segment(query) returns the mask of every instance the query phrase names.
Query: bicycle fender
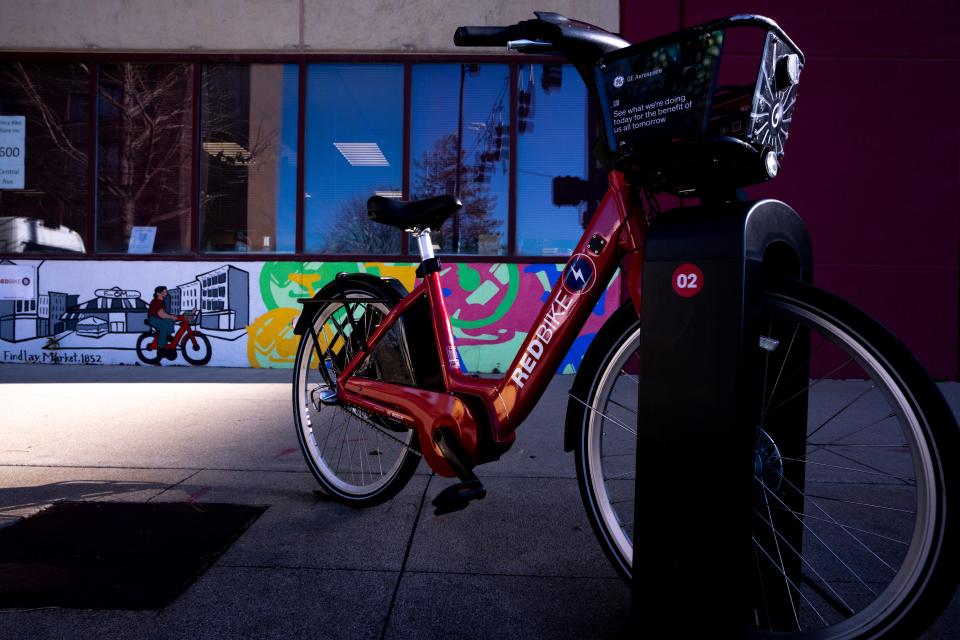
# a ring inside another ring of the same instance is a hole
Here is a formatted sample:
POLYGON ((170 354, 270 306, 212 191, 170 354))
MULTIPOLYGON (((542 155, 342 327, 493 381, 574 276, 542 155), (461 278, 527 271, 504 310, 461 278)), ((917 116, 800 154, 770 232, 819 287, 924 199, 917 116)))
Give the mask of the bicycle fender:
POLYGON ((368 290, 373 296, 391 299, 398 301, 407 295, 407 291, 398 279, 387 277, 381 277, 366 273, 339 273, 335 280, 325 285, 310 299, 304 299, 297 301, 304 306, 294 326, 294 335, 302 335, 307 332, 310 323, 326 302, 328 300, 342 297, 342 290, 346 288, 356 288, 368 290))

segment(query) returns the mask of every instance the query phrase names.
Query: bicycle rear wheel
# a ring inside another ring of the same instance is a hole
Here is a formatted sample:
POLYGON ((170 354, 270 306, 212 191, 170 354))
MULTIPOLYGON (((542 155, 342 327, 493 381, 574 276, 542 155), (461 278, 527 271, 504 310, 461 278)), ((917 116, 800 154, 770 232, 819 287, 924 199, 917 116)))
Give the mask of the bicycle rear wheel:
MULTIPOLYGON (((755 426, 756 452, 752 565, 748 569, 754 635, 808 638, 866 638, 888 633, 895 637, 916 637, 943 609, 956 588, 957 447, 958 427, 940 392, 906 349, 875 321, 838 298, 806 285, 779 281, 762 295, 760 333, 749 344, 761 351, 760 424, 755 426), (806 415, 797 439, 782 428, 806 415)), ((593 408, 581 410, 575 454, 581 493, 594 530, 615 567, 626 580, 632 578, 636 438, 639 361, 640 323, 630 309, 619 312, 608 333, 598 336, 572 392, 593 408)))
POLYGON ((158 349, 151 348, 151 344, 153 343, 155 336, 153 332, 148 331, 140 334, 137 339, 135 347, 136 353, 139 359, 146 364, 155 365, 159 363, 161 356, 158 349))
MULTIPOLYGON (((345 301, 326 304, 313 320, 313 331, 302 335, 295 361, 293 398, 295 423, 299 442, 311 472, 327 494, 339 501, 359 507, 371 506, 388 499, 404 487, 415 470, 420 458, 415 432, 396 422, 338 403, 336 380, 340 372, 389 312, 389 306, 382 302, 362 302, 380 297, 375 292, 347 289, 345 301)), ((405 348, 396 329, 391 328, 355 375, 368 378, 383 379, 410 365, 402 358, 405 348)))

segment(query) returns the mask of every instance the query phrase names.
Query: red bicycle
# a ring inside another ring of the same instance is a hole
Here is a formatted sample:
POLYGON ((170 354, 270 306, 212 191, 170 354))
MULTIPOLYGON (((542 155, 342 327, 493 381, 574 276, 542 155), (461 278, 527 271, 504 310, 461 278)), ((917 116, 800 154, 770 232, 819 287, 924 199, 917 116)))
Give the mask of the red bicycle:
POLYGON ((136 344, 136 352, 139 359, 146 364, 153 365, 159 365, 164 357, 174 361, 176 357, 178 347, 184 359, 192 365, 201 366, 207 364, 211 359, 212 351, 209 339, 190 325, 196 323, 196 314, 182 314, 175 317, 181 326, 174 336, 170 337, 166 349, 160 350, 159 345, 159 333, 153 327, 138 336, 136 344))
MULTIPOLYGON (((293 399, 297 436, 311 472, 330 497, 359 508, 380 503, 403 489, 422 457, 440 476, 459 478, 434 501, 439 513, 459 508, 486 494, 474 468, 499 458, 514 442, 517 428, 535 406, 616 270, 621 269, 630 299, 608 319, 589 347, 571 386, 565 429, 565 449, 573 452, 585 510, 607 555, 625 580, 633 574, 633 533, 638 429, 646 428, 638 411, 641 284, 646 236, 660 215, 651 194, 660 191, 700 196, 705 203, 733 200, 736 188, 774 177, 778 171, 803 57, 774 22, 755 16, 736 16, 632 48, 618 36, 556 14, 538 13, 537 18, 508 27, 460 27, 454 41, 461 46, 504 46, 525 53, 550 53, 573 62, 605 117, 610 185, 506 374, 498 380, 467 375, 461 370, 430 235, 461 207, 451 195, 408 202, 372 197, 368 206, 371 219, 412 233, 421 254, 417 285, 410 293, 395 279, 343 273, 304 304, 294 332, 302 336, 295 361, 293 399), (683 103, 709 94, 710 74, 697 74, 718 46, 719 31, 744 25, 764 28, 767 38, 757 84, 725 92, 738 111, 699 119, 697 139, 636 146, 623 131, 653 128, 661 114, 637 116, 609 98, 613 88, 662 73, 647 63, 679 58, 688 44, 698 50, 697 63, 683 68, 688 92, 659 108, 682 113, 683 103), (703 134, 711 124, 735 129, 740 106, 753 104, 739 136, 703 134)), ((752 344, 763 369, 757 404, 753 538, 757 569, 746 568, 740 578, 754 581, 752 594, 786 590, 789 615, 784 620, 768 614, 760 597, 753 607, 756 634, 820 638, 913 637, 945 606, 957 584, 951 563, 957 552, 958 425, 936 386, 908 351, 877 322, 841 299, 803 283, 797 264, 773 241, 756 256, 771 275, 758 295, 752 344), (807 415, 805 440, 798 449, 778 437, 777 421, 807 415), (774 574, 780 585, 762 582, 774 574)), ((679 296, 699 287, 703 276, 692 270, 675 275, 679 296)))

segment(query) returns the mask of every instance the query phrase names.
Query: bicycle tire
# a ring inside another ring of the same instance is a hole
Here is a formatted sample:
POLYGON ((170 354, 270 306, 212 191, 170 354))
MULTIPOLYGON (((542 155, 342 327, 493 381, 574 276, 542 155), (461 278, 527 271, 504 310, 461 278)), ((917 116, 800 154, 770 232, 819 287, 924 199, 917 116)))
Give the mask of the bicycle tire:
MULTIPOLYGON (((301 337, 294 366, 293 404, 296 430, 300 446, 311 472, 326 494, 335 500, 356 507, 373 506, 391 498, 407 484, 419 463, 420 457, 415 432, 401 424, 358 409, 337 404, 326 405, 319 400, 320 394, 335 389, 336 375, 394 305, 382 302, 368 303, 355 307, 353 324, 346 319, 345 303, 332 302, 323 306, 313 318, 313 332, 307 332, 301 337), (323 363, 315 347, 314 335, 323 342, 323 363), (327 449, 332 439, 334 448, 327 449)), ((356 375, 380 379, 383 370, 398 363, 388 360, 399 352, 390 348, 391 330, 377 349, 367 357, 366 363, 356 375)), ((371 298, 385 299, 382 293, 360 282, 344 284, 345 302, 371 298)))
POLYGON ((194 336, 197 342, 197 346, 195 348, 190 338, 186 336, 182 339, 180 348, 182 355, 187 362, 195 366, 202 366, 207 364, 210 360, 212 356, 212 348, 209 340, 203 333, 195 332, 194 336))
POLYGON ((155 365, 160 362, 161 356, 158 349, 149 350, 148 347, 155 337, 153 333, 148 331, 139 334, 135 345, 136 353, 139 359, 146 364, 151 365, 155 365))
MULTIPOLYGON (((777 384, 764 386, 763 417, 757 431, 755 490, 753 594, 784 591, 785 617, 752 599, 756 623, 751 637, 843 638, 916 637, 943 611, 957 587, 957 478, 959 433, 956 420, 937 387, 912 354, 880 324, 845 301, 808 285, 777 279, 760 295, 761 329, 753 344, 768 343, 765 367, 777 384), (806 397, 808 421, 803 454, 794 460, 781 454, 765 429, 806 397), (795 342, 786 339, 791 335, 810 335, 810 359, 797 371, 789 356, 795 342), (784 398, 789 376, 804 378, 797 388, 806 392, 784 398), (785 536, 776 525, 790 522, 802 538, 785 536), (756 585, 774 569, 784 584, 766 582, 766 589, 756 585), (825 376, 811 382, 804 365, 825 376), (789 480, 788 475, 802 473, 803 484, 789 480), (859 381, 854 367, 873 383, 859 381), (885 402, 892 411, 875 410, 885 402), (840 367, 831 359, 840 353, 840 367)), ((615 314, 590 346, 573 387, 568 419, 574 418, 576 469, 583 503, 598 539, 617 572, 629 583, 632 573, 633 488, 636 466, 636 439, 609 425, 635 416, 638 376, 632 389, 615 397, 619 404, 632 395, 634 416, 609 402, 637 356, 641 326, 631 305, 626 305, 615 314), (583 398, 592 410, 582 406, 575 398, 583 398)))

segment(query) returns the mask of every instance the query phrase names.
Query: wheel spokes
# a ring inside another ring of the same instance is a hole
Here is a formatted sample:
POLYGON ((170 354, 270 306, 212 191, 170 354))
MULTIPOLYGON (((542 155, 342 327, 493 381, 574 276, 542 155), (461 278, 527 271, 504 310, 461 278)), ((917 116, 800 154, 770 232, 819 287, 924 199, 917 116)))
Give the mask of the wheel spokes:
MULTIPOLYGON (((828 638, 841 621, 844 629, 869 629, 873 619, 896 607, 907 590, 925 534, 919 522, 926 521, 930 478, 923 472, 924 447, 904 385, 850 332, 825 315, 773 299, 764 357, 758 356, 759 425, 750 426, 770 433, 773 453, 759 466, 755 482, 753 553, 758 568, 755 585, 756 628, 790 633, 825 630, 828 638)), ((641 382, 636 365, 640 330, 622 344, 636 339, 628 355, 613 347, 588 402, 572 396, 585 407, 590 431, 587 457, 590 479, 594 512, 609 532, 607 545, 631 560, 635 502, 637 389, 641 382)))
MULTIPOLYGON (((300 369, 302 406, 309 429, 307 435, 312 452, 311 456, 322 474, 341 490, 350 494, 361 494, 374 491, 391 480, 409 453, 418 453, 411 446, 413 431, 399 432, 396 438, 385 432, 380 419, 361 410, 337 404, 310 401, 317 388, 336 389, 336 381, 345 366, 366 344, 367 336, 378 326, 384 315, 381 309, 367 302, 347 305, 330 305, 315 322, 311 332, 304 339, 310 342, 302 348, 310 355, 300 369)), ((368 361, 361 365, 366 369, 376 363, 368 354, 368 361)))

